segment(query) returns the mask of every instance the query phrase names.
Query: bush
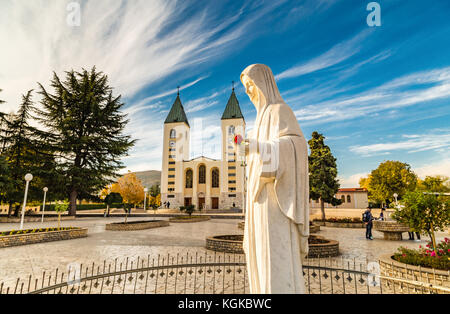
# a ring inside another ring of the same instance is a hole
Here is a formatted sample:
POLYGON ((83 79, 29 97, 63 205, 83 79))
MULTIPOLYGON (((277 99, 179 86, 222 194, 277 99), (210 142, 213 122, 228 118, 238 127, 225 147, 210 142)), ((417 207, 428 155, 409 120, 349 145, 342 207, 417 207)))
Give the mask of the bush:
MULTIPOLYGON (((103 203, 101 204, 91 204, 77 205, 77 211, 95 210, 106 209, 107 207, 107 205, 103 203)), ((53 205, 46 205, 45 209, 46 213, 48 211, 55 211, 55 204, 51 204, 53 205)), ((119 203, 118 203, 110 205, 110 208, 123 208, 123 204, 119 203)), ((41 205, 41 209, 42 211, 42 207, 41 205)))
POLYGON ((192 214, 195 210, 195 205, 191 205, 187 206, 182 206, 180 207, 180 211, 184 211, 190 216, 192 216, 192 214))
POLYGON ((419 250, 408 249, 403 247, 399 248, 399 252, 394 255, 394 259, 399 262, 405 263, 411 265, 437 269, 446 271, 450 270, 450 239, 444 238, 446 239, 437 245, 437 253, 431 249, 433 244, 428 243, 425 248, 420 247, 419 250))

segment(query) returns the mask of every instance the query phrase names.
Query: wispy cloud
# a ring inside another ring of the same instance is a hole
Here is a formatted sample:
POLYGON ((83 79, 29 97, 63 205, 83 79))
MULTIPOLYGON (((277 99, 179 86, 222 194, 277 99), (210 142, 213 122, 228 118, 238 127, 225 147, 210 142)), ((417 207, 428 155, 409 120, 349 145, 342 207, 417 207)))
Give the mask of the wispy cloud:
POLYGON ((410 74, 390 81, 378 87, 360 93, 338 97, 330 100, 315 103, 295 111, 297 118, 309 124, 319 124, 353 119, 377 113, 441 99, 445 99, 450 97, 450 67, 444 68, 410 74))
POLYGON ((404 135, 402 141, 378 143, 374 144, 354 146, 350 147, 350 151, 364 156, 383 153, 389 153, 395 151, 406 151, 410 153, 433 150, 443 149, 450 150, 450 130, 436 130, 435 132, 423 134, 404 135))
POLYGON ((293 67, 277 75, 276 79, 280 80, 284 79, 297 77, 331 67, 345 61, 359 52, 362 46, 363 39, 369 35, 369 31, 365 30, 348 40, 338 44, 333 47, 327 52, 304 63, 293 67))

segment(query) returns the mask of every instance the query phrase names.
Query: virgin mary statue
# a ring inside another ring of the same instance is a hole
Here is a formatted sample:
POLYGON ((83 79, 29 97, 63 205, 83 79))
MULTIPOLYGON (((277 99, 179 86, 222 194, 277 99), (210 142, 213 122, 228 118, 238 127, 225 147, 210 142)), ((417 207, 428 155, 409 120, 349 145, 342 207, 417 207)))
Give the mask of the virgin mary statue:
POLYGON ((302 260, 308 253, 309 221, 309 181, 307 144, 298 122, 291 108, 283 101, 270 68, 264 65, 258 64, 247 67, 241 76, 241 80, 257 112, 256 122, 247 141, 246 153, 248 177, 246 222, 244 240, 250 290, 251 294, 301 294, 306 292, 302 266, 302 260))

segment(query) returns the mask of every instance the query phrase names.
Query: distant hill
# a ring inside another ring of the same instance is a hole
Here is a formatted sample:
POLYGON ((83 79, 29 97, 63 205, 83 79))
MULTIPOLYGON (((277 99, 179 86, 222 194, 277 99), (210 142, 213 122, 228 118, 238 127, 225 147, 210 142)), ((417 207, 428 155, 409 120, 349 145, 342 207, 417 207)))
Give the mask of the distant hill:
POLYGON ((152 186, 157 184, 160 185, 161 177, 161 171, 156 171, 153 170, 149 171, 137 172, 135 173, 138 179, 141 180, 144 187, 150 188, 152 186))

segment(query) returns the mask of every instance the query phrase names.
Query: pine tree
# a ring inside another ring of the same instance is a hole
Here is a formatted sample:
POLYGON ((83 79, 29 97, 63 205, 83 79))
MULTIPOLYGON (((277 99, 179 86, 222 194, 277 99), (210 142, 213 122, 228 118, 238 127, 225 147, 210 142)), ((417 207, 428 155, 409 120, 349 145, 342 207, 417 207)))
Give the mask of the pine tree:
MULTIPOLYGON (((34 109, 32 98, 32 90, 25 95, 23 95, 22 102, 17 113, 9 116, 5 121, 6 127, 4 131, 4 147, 2 154, 8 164, 10 179, 10 189, 4 194, 9 204, 9 216, 12 212, 12 204, 22 202, 24 190, 24 176, 28 173, 32 173, 34 177, 29 190, 29 200, 35 199, 41 196, 40 185, 43 185, 45 175, 54 165, 52 156, 47 156, 41 153, 41 137, 45 138, 45 133, 30 125, 29 122, 32 118, 32 112, 34 109)), ((19 214, 16 206, 15 216, 19 214)))
POLYGON ((337 206, 343 202, 335 197, 340 187, 339 181, 337 179, 337 173, 338 175, 336 160, 332 154, 330 148, 324 144, 325 137, 317 132, 312 133, 312 139, 308 142, 310 147, 309 165, 310 185, 310 196, 312 200, 320 200, 321 204, 322 219, 325 220, 325 207, 324 209, 325 202, 337 206))
POLYGON ((124 128, 128 122, 125 115, 120 112, 124 104, 121 101, 121 96, 113 96, 113 90, 108 84, 108 77, 101 72, 97 72, 95 66, 89 73, 86 69, 81 72, 67 71, 64 82, 55 73, 51 81, 52 93, 48 91, 40 84, 40 93, 43 97, 42 102, 43 109, 38 111, 40 121, 56 137, 52 143, 52 150, 58 158, 59 163, 64 179, 63 187, 70 200, 69 215, 75 215, 77 198, 90 194, 96 194, 105 186, 112 183, 110 179, 118 176, 118 170, 124 168, 120 158, 126 156, 128 151, 135 143, 129 136, 123 135, 124 128))

